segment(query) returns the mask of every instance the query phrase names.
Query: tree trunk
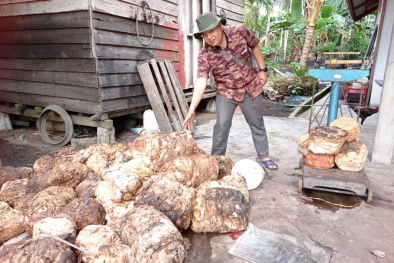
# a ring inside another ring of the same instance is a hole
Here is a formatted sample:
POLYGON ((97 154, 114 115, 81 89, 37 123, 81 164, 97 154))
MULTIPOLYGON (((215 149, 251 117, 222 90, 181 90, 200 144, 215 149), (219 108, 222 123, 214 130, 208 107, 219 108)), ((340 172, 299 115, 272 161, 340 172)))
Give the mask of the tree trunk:
POLYGON ((271 17, 269 13, 268 15, 267 22, 268 20, 266 31, 265 46, 267 48, 271 47, 270 46, 270 36, 269 32, 271 28, 270 23, 270 19, 271 17))
POLYGON ((305 39, 303 47, 301 56, 300 63, 304 68, 306 67, 306 63, 309 58, 310 51, 312 50, 312 43, 314 30, 314 26, 307 26, 305 39))
POLYGON ((300 62, 303 68, 306 68, 306 63, 309 57, 313 44, 313 36, 315 25, 320 9, 324 2, 324 0, 317 0, 314 6, 314 1, 308 0, 306 2, 307 23, 305 40, 302 51, 300 62))

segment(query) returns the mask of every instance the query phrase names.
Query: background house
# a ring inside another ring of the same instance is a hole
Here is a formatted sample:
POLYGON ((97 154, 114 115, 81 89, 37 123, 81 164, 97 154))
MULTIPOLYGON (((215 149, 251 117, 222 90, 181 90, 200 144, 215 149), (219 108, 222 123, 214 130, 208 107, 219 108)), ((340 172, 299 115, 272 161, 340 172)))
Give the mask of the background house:
POLYGON ((151 58, 171 60, 183 89, 192 87, 196 74, 196 58, 203 41, 194 40, 192 34, 195 30, 195 18, 203 12, 212 10, 219 13, 221 9, 225 10, 229 23, 241 23, 243 19, 243 0, 150 0, 146 1, 130 0, 0 0, 0 110, 4 112, 24 114, 27 108, 32 109, 43 108, 49 105, 58 105, 68 112, 75 124, 112 129, 111 117, 124 115, 147 108, 150 104, 137 69, 138 64, 151 58))

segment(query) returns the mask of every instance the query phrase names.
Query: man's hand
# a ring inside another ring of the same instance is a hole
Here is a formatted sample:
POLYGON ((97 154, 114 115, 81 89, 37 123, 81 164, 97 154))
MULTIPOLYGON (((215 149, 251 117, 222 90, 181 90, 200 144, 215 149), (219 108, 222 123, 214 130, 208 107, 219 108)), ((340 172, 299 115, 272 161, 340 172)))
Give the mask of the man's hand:
POLYGON ((191 130, 193 124, 194 116, 195 118, 195 113, 194 111, 192 112, 188 112, 188 114, 186 116, 182 126, 183 130, 188 129, 186 130, 191 130))
POLYGON ((258 74, 258 78, 259 78, 263 85, 264 86, 267 82, 267 77, 268 79, 267 74, 267 73, 263 71, 260 71, 258 74))

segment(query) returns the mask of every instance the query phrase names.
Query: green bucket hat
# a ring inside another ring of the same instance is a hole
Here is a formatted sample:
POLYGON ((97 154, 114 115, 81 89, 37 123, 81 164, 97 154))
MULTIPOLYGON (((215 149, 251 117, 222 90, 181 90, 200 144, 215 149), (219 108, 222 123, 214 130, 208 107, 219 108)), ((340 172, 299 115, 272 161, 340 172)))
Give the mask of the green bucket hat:
POLYGON ((220 23, 223 25, 226 25, 226 19, 222 18, 219 21, 215 13, 211 12, 207 12, 200 15, 196 18, 196 22, 199 30, 199 32, 194 33, 194 38, 199 39, 201 38, 202 33, 210 30, 214 28, 220 23))

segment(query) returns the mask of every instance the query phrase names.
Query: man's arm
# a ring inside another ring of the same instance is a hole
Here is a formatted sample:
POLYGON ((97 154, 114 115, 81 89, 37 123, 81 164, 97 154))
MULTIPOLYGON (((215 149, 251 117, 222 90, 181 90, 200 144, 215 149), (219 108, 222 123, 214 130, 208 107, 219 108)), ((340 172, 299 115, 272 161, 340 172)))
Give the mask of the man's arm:
MULTIPOLYGON (((264 58, 261 50, 259 46, 260 45, 257 45, 252 48, 251 48, 253 55, 254 55, 259 66, 259 68, 263 69, 264 68, 266 67, 264 60, 264 58)), ((258 76, 263 84, 264 86, 267 82, 267 73, 262 71, 261 70, 258 74, 258 76)))
POLYGON ((190 105, 188 114, 186 116, 182 126, 184 128, 182 129, 186 129, 190 130, 192 126, 195 115, 195 110, 200 102, 207 86, 207 78, 203 78, 201 77, 199 78, 198 78, 195 84, 191 103, 190 105))

